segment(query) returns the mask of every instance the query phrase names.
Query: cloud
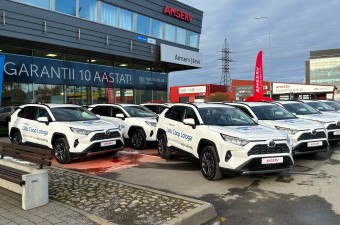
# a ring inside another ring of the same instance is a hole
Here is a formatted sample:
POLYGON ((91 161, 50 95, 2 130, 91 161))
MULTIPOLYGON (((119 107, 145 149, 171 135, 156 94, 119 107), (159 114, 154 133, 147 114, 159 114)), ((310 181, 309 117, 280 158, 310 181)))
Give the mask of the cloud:
POLYGON ((340 48, 339 40, 340 36, 340 15, 338 11, 340 7, 340 2, 336 0, 324 1, 317 0, 303 1, 290 0, 282 1, 258 0, 234 0, 224 1, 188 0, 183 2, 204 12, 200 47, 200 51, 203 55, 203 68, 199 69, 170 73, 170 86, 209 83, 219 84, 222 72, 221 54, 225 39, 227 39, 231 58, 234 62, 230 62, 230 79, 253 79, 256 55, 261 49, 263 52, 264 79, 279 82, 302 82, 305 76, 305 63, 309 58, 310 51, 340 48), (254 19, 258 16, 268 17, 270 19, 254 19), (269 30, 270 32, 270 46, 269 43, 269 30))

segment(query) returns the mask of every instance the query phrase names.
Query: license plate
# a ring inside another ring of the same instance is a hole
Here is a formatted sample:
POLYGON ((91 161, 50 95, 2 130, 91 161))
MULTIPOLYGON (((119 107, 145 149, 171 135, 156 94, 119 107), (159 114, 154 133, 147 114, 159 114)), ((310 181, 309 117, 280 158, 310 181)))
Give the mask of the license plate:
POLYGON ((103 147, 114 145, 116 144, 116 141, 106 141, 108 142, 103 142, 100 144, 102 148, 103 147))
POLYGON ((274 164, 283 163, 283 157, 275 157, 271 158, 262 158, 262 164, 274 164))
POLYGON ((340 131, 335 131, 334 130, 333 135, 340 135, 340 131))
POLYGON ((311 142, 307 143, 307 147, 311 147, 322 146, 322 141, 318 141, 316 142, 311 142))

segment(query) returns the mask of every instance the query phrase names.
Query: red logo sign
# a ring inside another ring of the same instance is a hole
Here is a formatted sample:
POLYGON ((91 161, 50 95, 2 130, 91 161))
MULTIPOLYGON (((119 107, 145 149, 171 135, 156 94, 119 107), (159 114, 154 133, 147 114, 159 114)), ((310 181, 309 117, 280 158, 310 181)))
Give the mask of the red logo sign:
POLYGON ((170 6, 166 5, 163 13, 166 14, 168 14, 170 16, 175 17, 184 21, 191 22, 193 18, 194 17, 190 14, 182 11, 176 8, 174 8, 170 6))

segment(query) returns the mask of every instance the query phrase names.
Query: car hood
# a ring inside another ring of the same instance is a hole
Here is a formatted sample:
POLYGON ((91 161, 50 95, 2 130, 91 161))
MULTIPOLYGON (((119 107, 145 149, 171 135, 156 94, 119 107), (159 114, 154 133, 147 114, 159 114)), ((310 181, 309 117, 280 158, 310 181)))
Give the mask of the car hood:
POLYGON ((324 128, 323 124, 315 121, 312 121, 304 119, 286 119, 284 120, 266 120, 260 121, 264 124, 286 128, 297 130, 320 129, 324 129, 324 128))
POLYGON ((273 128, 266 127, 261 125, 257 125, 255 126, 209 126, 209 129, 213 131, 217 132, 230 136, 248 140, 270 140, 287 139, 287 135, 285 132, 277 130, 273 128))
POLYGON ((332 114, 328 114, 324 113, 322 114, 318 114, 302 115, 296 115, 300 118, 311 120, 318 121, 325 123, 328 123, 340 121, 340 117, 338 115, 332 114))
POLYGON ((139 121, 144 121, 157 123, 156 117, 132 117, 135 119, 139 121))
POLYGON ((60 124, 64 126, 82 129, 91 130, 101 130, 114 129, 118 129, 119 126, 111 122, 106 121, 102 120, 90 120, 88 121, 83 121, 65 122, 60 122, 60 124))

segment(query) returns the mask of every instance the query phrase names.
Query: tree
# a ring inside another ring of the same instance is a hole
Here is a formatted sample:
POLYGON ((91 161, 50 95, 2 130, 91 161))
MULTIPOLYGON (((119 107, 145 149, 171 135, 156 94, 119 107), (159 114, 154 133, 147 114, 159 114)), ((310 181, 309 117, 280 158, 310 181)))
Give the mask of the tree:
POLYGON ((206 97, 205 100, 207 102, 221 102, 228 101, 228 95, 226 93, 220 92, 215 92, 217 93, 213 93, 206 97))

